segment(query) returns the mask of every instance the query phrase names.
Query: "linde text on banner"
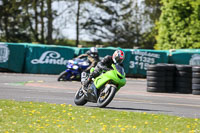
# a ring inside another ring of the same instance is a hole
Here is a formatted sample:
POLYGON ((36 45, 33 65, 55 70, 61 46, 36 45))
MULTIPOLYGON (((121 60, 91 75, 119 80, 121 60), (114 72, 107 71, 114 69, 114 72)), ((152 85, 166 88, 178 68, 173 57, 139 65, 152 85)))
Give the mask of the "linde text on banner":
POLYGON ((66 65, 67 61, 68 60, 66 60, 62 57, 61 57, 60 53, 59 53, 55 51, 47 51, 45 52, 41 55, 39 59, 35 59, 31 60, 31 63, 34 64, 49 64, 62 65, 66 65))

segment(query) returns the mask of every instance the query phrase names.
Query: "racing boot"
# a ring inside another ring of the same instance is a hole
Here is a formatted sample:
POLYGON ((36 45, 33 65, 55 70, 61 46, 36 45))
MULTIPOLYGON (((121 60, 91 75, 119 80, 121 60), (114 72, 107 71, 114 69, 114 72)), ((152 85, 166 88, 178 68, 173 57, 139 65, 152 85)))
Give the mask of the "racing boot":
POLYGON ((87 90, 88 89, 88 85, 91 83, 92 79, 93 78, 97 77, 98 71, 94 71, 93 73, 90 73, 87 79, 88 80, 85 80, 83 84, 84 88, 84 90, 87 90))
POLYGON ((83 89, 87 91, 88 89, 88 85, 91 83, 92 79, 91 77, 90 79, 90 75, 87 80, 84 81, 83 85, 83 89))

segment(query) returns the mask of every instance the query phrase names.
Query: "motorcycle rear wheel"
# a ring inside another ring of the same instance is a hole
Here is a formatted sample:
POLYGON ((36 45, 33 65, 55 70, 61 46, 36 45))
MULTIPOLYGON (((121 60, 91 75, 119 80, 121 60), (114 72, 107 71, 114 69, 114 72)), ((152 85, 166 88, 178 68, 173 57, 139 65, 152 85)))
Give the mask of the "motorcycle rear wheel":
POLYGON ((85 105, 87 103, 87 99, 86 101, 85 96, 82 90, 82 88, 80 88, 76 93, 75 95, 74 102, 76 105, 81 106, 85 105))
POLYGON ((101 108, 105 107, 111 102, 115 95, 116 91, 116 87, 112 86, 108 89, 107 93, 103 94, 103 90, 101 91, 99 97, 97 101, 97 106, 101 108))

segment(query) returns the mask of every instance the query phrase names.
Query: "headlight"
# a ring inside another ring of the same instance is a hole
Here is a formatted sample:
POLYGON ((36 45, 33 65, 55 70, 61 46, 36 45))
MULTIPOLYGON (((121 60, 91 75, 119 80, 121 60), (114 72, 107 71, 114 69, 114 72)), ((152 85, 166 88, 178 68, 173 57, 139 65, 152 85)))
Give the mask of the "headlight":
POLYGON ((78 70, 78 66, 76 65, 74 65, 73 68, 74 69, 76 70, 77 68, 78 70))
POLYGON ((75 62, 72 60, 68 60, 68 64, 69 63, 73 64, 75 62))

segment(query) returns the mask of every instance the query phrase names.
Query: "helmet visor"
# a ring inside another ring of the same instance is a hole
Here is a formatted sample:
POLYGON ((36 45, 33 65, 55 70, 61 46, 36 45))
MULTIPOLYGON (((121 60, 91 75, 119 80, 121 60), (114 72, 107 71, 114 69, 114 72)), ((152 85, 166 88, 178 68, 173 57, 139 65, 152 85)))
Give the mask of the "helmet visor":
POLYGON ((115 59, 116 63, 122 64, 121 63, 123 62, 124 58, 122 57, 116 57, 115 59))

